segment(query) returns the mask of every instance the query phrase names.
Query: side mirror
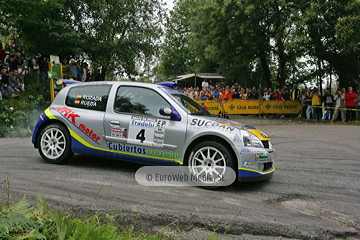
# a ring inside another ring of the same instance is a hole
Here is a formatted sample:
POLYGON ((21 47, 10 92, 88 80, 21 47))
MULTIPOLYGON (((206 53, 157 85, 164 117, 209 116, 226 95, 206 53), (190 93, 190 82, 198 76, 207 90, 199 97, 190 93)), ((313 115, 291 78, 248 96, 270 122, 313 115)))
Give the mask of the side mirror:
POLYGON ((169 107, 161 107, 159 111, 160 115, 165 116, 170 116, 170 120, 179 121, 181 121, 181 117, 179 113, 172 107, 168 108, 169 107))

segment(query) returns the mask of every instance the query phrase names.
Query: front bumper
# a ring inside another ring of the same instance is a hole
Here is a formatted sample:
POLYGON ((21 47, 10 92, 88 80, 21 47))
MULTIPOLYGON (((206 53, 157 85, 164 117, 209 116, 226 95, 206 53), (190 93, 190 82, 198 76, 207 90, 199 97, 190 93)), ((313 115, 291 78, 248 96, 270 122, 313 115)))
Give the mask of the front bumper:
POLYGON ((275 156, 275 151, 272 147, 271 143, 269 142, 269 148, 254 148, 246 147, 248 148, 243 147, 239 149, 241 159, 238 163, 238 173, 237 171, 239 181, 258 181, 267 179, 272 177, 273 173, 275 170, 274 164, 275 156))

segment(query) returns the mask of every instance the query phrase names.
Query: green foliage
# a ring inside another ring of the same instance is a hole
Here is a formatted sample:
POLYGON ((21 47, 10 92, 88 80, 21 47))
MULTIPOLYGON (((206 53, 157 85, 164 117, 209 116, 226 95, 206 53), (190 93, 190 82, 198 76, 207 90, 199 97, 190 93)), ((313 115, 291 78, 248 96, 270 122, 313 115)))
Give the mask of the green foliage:
POLYGON ((42 224, 38 223, 34 218, 33 213, 33 209, 24 197, 22 200, 15 204, 11 205, 5 205, 0 203, 2 210, 0 213, 0 238, 9 239, 45 239, 47 238, 38 231, 42 228, 42 224))
POLYGON ((102 68, 102 74, 107 74, 107 78, 111 79, 115 76, 125 76, 133 78, 143 71, 150 72, 149 67, 153 62, 158 50, 159 38, 162 34, 162 22, 164 18, 164 11, 160 3, 156 0, 81 0, 77 1, 69 0, 36 0, 32 1, 24 0, 8 0, 0 5, 0 12, 4 13, 0 18, 0 25, 13 31, 11 35, 18 36, 21 43, 25 48, 27 52, 39 52, 45 55, 58 55, 63 58, 73 57, 90 60, 93 70, 102 68))
POLYGON ((0 103, 0 138, 7 137, 27 137, 31 136, 34 128, 35 123, 40 114, 48 105, 44 99, 49 97, 49 93, 43 90, 43 86, 39 82, 36 75, 30 74, 26 80, 26 92, 15 93, 20 97, 14 98, 3 99, 0 103))
POLYGON ((166 26, 166 34, 159 66, 157 70, 166 76, 208 71, 219 73, 231 81, 238 81, 243 86, 258 86, 262 87, 277 86, 282 86, 294 83, 301 84, 316 81, 319 85, 324 78, 335 73, 338 77, 340 85, 359 84, 360 67, 359 63, 360 51, 359 47, 360 1, 347 0, 343 1, 269 0, 242 1, 234 0, 197 1, 187 0, 177 0, 166 26))
POLYGON ((116 227, 113 215, 101 213, 96 214, 88 218, 81 219, 72 217, 60 211, 52 211, 46 201, 43 194, 37 190, 37 207, 32 207, 25 198, 14 204, 4 204, 0 202, 1 211, 0 214, 0 238, 11 240, 19 239, 40 240, 44 239, 55 240, 95 240, 102 239, 106 240, 129 239, 170 239, 159 232, 154 235, 150 235, 142 232, 137 233, 133 224, 128 227, 123 227, 123 231, 116 227))

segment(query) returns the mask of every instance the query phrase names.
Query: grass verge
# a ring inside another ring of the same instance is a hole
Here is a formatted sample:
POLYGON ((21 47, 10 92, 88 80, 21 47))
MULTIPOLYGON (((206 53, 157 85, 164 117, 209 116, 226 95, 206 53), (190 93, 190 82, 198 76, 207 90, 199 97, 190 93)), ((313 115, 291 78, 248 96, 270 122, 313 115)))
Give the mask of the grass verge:
POLYGON ((12 204, 7 201, 6 203, 0 203, 0 239, 16 240, 21 239, 38 240, 36 239, 63 240, 68 240, 72 239, 77 240, 96 240, 100 239, 104 240, 143 239, 152 239, 156 240, 173 239, 173 237, 168 236, 160 231, 156 233, 147 233, 141 230, 135 230, 135 222, 127 226, 116 226, 114 215, 103 213, 98 213, 91 216, 86 215, 82 218, 73 217, 59 210, 55 211, 50 208, 46 201, 42 192, 37 191, 36 206, 31 206, 25 197, 16 203, 12 204))

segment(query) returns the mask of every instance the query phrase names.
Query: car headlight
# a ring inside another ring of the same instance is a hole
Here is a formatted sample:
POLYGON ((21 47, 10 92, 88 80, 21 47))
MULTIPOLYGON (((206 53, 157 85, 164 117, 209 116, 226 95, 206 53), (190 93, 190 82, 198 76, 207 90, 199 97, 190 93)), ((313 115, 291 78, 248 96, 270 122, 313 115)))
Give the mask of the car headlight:
POLYGON ((245 146, 251 147, 255 147, 264 148, 264 146, 260 139, 258 137, 251 133, 247 131, 243 131, 243 141, 245 146))

